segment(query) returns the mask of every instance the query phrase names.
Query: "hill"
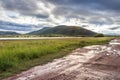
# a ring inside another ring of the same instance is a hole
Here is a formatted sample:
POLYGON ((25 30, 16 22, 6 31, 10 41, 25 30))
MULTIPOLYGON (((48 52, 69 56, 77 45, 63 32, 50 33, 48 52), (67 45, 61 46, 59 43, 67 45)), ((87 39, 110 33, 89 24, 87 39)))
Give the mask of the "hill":
POLYGON ((54 34, 62 35, 71 36, 95 36, 97 33, 94 32, 78 26, 73 26, 59 25, 61 26, 51 27, 46 27, 37 31, 34 31, 28 34, 33 35, 41 35, 54 34))
POLYGON ((0 35, 18 35, 20 34, 15 32, 9 31, 0 31, 0 35))

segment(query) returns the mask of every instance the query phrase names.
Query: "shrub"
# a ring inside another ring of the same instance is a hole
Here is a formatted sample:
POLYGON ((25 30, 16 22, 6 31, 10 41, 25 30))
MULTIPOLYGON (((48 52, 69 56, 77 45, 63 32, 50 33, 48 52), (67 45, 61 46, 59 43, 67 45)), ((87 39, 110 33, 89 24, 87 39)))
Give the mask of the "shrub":
POLYGON ((95 37, 104 37, 104 35, 102 34, 99 34, 95 35, 95 37))

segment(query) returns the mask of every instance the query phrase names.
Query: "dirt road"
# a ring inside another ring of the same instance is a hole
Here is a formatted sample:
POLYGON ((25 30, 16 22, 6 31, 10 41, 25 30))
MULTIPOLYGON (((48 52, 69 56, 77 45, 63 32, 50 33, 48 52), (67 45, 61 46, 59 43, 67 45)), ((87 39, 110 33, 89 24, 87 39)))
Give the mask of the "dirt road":
POLYGON ((79 48, 75 50, 69 55, 65 57, 58 59, 54 60, 54 61, 47 64, 41 66, 37 66, 27 71, 23 72, 22 73, 4 80, 120 80, 120 39, 114 39, 116 40, 112 40, 108 45, 100 45, 88 46, 83 48, 79 48))

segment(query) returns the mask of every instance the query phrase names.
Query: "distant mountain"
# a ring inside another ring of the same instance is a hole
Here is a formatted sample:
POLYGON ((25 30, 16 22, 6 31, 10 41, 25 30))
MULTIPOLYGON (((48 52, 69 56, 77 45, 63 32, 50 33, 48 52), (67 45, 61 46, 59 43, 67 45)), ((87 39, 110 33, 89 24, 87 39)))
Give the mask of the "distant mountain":
POLYGON ((68 36, 95 36, 97 33, 94 32, 78 26, 73 26, 59 25, 61 26, 51 27, 46 27, 37 31, 34 31, 28 34, 33 35, 41 35, 54 34, 60 34, 68 36))
POLYGON ((8 31, 0 31, 0 35, 19 35, 19 33, 8 31))

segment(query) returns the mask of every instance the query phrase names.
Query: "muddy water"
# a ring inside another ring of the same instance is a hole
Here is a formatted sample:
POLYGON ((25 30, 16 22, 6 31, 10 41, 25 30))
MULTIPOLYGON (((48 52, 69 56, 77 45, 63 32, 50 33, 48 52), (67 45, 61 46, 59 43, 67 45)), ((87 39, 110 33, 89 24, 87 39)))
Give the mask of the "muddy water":
POLYGON ((120 45, 120 40, 118 39, 117 39, 110 41, 109 45, 110 44, 111 45, 120 45))
POLYGON ((83 48, 79 48, 75 50, 69 55, 59 59, 55 59, 54 61, 49 63, 45 65, 39 66, 37 66, 27 71, 23 72, 22 73, 4 80, 120 80, 120 63, 119 65, 120 59, 120 39, 114 39, 116 40, 112 40, 108 45, 98 45, 88 46, 83 48))

